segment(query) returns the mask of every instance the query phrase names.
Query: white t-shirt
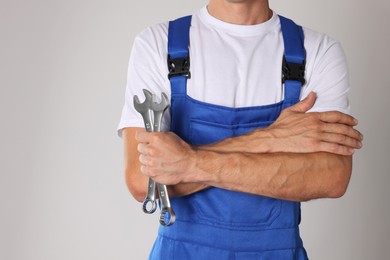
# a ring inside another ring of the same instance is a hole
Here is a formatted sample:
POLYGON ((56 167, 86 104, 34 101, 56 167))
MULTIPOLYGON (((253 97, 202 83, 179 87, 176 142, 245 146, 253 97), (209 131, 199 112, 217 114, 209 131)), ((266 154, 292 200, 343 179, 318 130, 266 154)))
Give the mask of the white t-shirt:
MULTIPOLYGON (((281 78, 282 59, 284 51, 284 46, 279 17, 274 12, 271 19, 261 24, 253 25, 237 25, 226 23, 215 18, 208 13, 207 6, 193 14, 190 32, 190 64, 191 78, 187 82, 187 94, 194 99, 209 103, 231 107, 244 107, 265 105, 276 103, 284 99, 281 78)), ((135 39, 129 62, 125 101, 118 130, 128 127, 144 127, 142 118, 133 106, 133 95, 139 95, 141 102, 144 98, 142 89, 148 89, 159 98, 163 91, 170 97, 171 92, 167 64, 167 45, 168 23, 162 23, 148 28, 139 34, 135 39)), ((348 93, 349 87, 347 63, 342 48, 338 42, 323 34, 304 28, 306 56, 306 83, 301 90, 301 99, 305 98, 311 91, 317 92, 317 100, 314 106, 310 111, 337 111, 349 113, 348 93)), ((168 130, 170 118, 169 111, 164 113, 163 129, 168 130)))

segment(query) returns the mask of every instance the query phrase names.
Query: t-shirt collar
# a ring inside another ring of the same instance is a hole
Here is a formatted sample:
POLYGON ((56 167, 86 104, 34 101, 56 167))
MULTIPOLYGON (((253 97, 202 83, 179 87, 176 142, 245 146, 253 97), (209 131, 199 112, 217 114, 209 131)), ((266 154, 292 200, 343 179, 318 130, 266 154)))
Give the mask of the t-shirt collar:
POLYGON ((272 10, 272 17, 267 21, 260 24, 252 25, 240 25, 228 23, 220 20, 210 15, 208 11, 207 6, 205 6, 199 10, 198 14, 201 21, 205 24, 211 27, 225 32, 231 34, 242 36, 252 36, 266 33, 275 29, 279 23, 278 15, 272 10))

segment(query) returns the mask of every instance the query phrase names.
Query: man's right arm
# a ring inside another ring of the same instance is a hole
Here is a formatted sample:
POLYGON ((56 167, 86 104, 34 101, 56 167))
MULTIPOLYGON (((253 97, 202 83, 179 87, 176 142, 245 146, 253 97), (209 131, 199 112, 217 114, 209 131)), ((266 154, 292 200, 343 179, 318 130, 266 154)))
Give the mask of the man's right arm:
MULTIPOLYGON (((148 185, 148 179, 145 175, 141 174, 140 170, 139 153, 137 149, 138 143, 135 139, 135 133, 138 131, 144 131, 144 128, 129 127, 131 128, 124 128, 122 133, 124 142, 124 161, 125 177, 127 186, 129 190, 133 196, 137 201, 141 202, 145 199, 148 185)), ((184 184, 180 184, 172 186, 168 186, 168 192, 171 197, 180 197, 188 195, 199 191, 208 188, 207 184, 195 183, 188 183, 184 184)))

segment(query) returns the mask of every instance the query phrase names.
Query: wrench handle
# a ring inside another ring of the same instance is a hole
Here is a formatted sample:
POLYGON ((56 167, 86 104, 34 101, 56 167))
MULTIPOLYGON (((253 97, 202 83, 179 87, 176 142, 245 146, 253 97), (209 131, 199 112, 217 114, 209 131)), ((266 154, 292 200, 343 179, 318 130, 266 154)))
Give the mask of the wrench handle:
POLYGON ((156 132, 161 132, 161 125, 163 113, 163 111, 154 111, 154 118, 153 131, 156 132))
POLYGON ((173 224, 175 222, 176 216, 174 212, 171 207, 169 198, 166 185, 161 184, 157 183, 157 189, 159 193, 159 196, 161 204, 160 224, 163 226, 169 226, 173 224))
POLYGON ((143 113, 142 115, 144 123, 145 129, 148 132, 153 132, 154 128, 153 129, 152 117, 150 111, 146 112, 148 113, 143 113))
POLYGON ((143 212, 147 214, 151 214, 154 213, 157 207, 156 197, 155 194, 156 188, 156 184, 154 180, 150 178, 149 177, 148 187, 148 191, 146 197, 143 202, 143 212), (148 205, 151 204, 151 206, 149 209, 148 205))

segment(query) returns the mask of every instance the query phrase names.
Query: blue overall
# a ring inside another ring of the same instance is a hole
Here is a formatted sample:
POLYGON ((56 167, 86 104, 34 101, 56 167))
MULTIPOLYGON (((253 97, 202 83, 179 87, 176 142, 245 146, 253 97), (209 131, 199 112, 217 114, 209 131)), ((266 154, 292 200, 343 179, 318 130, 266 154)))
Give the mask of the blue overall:
MULTIPOLYGON (((299 234, 300 212, 300 203, 288 201, 216 188, 210 188, 181 198, 171 199, 172 207, 175 211, 177 217, 176 221, 172 226, 166 227, 161 226, 149 259, 176 260, 240 259, 244 260, 257 259, 287 260, 291 259, 298 260, 308 259, 299 234)), ((170 78, 171 84, 171 130, 187 142, 193 145, 201 145, 220 141, 229 137, 241 135, 260 127, 267 127, 277 119, 282 110, 298 102, 303 82, 296 79, 293 74, 284 78, 284 100, 278 103, 270 105, 240 108, 234 108, 205 103, 187 96, 186 85, 188 73, 173 73, 170 78)), ((290 20, 280 17, 285 48, 285 61, 297 65, 304 69, 305 57, 302 28, 296 25, 290 20)), ((168 48, 169 59, 176 59, 182 63, 188 62, 189 31, 191 16, 181 18, 170 23, 169 27, 168 48)), ((184 70, 189 68, 181 64, 184 70)))

